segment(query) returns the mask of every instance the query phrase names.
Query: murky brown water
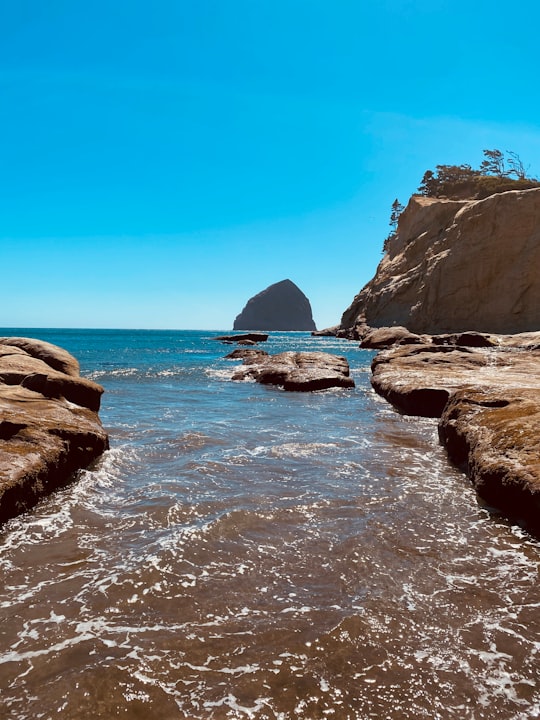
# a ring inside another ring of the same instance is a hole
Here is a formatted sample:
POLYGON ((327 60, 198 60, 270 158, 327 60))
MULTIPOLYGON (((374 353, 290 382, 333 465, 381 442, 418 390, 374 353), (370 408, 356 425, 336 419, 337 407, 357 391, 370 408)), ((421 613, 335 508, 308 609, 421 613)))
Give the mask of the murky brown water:
MULTIPOLYGON (((223 718, 290 719, 423 718, 520 719, 540 717, 540 636, 539 543, 480 508, 465 478, 449 466, 437 442, 434 422, 399 417, 369 390, 368 356, 349 345, 330 345, 349 355, 358 387, 352 394, 342 391, 302 396, 227 380, 232 366, 220 360, 220 349, 198 337, 188 348, 204 348, 187 369, 169 356, 161 367, 139 350, 112 367, 101 367, 98 354, 84 358, 88 371, 108 388, 102 416, 111 433, 112 448, 94 471, 2 529, 0 537, 0 717, 19 720, 43 718, 223 718)), ((187 350, 184 338, 177 348, 179 357, 187 350)))

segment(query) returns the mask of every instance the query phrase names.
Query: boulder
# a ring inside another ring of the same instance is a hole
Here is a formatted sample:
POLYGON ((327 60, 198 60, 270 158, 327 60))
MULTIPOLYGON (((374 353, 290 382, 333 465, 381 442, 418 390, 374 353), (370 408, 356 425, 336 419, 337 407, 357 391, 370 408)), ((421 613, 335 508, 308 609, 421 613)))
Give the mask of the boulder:
POLYGON ((391 346, 395 344, 420 344, 425 343, 425 339, 418 335, 410 332, 406 327, 399 326, 394 327, 378 328, 368 330, 362 338, 360 347, 366 349, 383 349, 391 346))
POLYGON ((232 351, 232 352, 225 356, 225 359, 237 360, 241 359, 246 364, 250 364, 254 362, 259 362, 270 355, 265 350, 246 348, 239 348, 232 351))
POLYGON ((335 337, 338 330, 340 326, 332 326, 332 327, 319 330, 314 330, 310 332, 313 337, 335 337))
POLYGON ((397 233, 388 240, 386 251, 373 279, 362 289, 342 316, 341 328, 347 332, 361 322, 376 327, 402 325, 417 334, 462 333, 471 330, 497 334, 510 334, 540 330, 540 215, 540 214, 540 188, 494 194, 482 200, 448 200, 414 195, 399 218, 397 233))
POLYGON ((301 290, 290 280, 286 279, 270 286, 250 299, 242 311, 236 318, 233 325, 234 330, 245 330, 256 329, 278 331, 315 331, 316 327, 313 320, 310 302, 301 290))
POLYGON ((432 343, 440 345, 450 345, 466 347, 496 347, 498 344, 497 340, 488 334, 471 331, 454 334, 445 334, 432 336, 432 343))
POLYGON ((97 415, 103 388, 89 380, 79 377, 78 361, 64 350, 48 343, 26 338, 2 338, 0 342, 0 523, 31 508, 45 495, 70 481, 76 471, 89 465, 108 448, 108 438, 97 415))
POLYGON ((350 376, 348 361, 343 357, 321 352, 294 352, 290 351, 271 356, 247 356, 244 360, 244 365, 234 373, 232 380, 243 380, 252 379, 262 384, 277 385, 288 391, 311 391, 328 389, 333 387, 344 388, 351 388, 355 386, 354 380, 350 376))

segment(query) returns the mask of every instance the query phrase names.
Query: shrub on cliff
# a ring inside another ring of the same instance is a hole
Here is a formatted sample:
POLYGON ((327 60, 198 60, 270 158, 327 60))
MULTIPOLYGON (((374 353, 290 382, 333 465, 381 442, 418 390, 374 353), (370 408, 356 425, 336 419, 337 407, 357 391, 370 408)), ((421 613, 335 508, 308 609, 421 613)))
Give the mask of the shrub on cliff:
POLYGON ((417 192, 425 196, 457 200, 462 199, 481 199, 493 194, 514 190, 521 190, 540 187, 540 182, 535 178, 527 176, 527 171, 518 155, 513 152, 508 152, 506 157, 500 150, 483 150, 484 158, 480 168, 476 169, 467 164, 459 165, 437 165, 435 171, 427 170, 424 175, 417 192))

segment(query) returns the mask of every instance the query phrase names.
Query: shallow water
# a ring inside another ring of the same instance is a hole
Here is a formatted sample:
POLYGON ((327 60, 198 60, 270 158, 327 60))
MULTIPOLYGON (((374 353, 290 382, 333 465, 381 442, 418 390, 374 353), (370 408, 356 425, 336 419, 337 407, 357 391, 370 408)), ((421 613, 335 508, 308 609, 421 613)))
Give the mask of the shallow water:
POLYGON ((402 417, 371 392, 369 381, 370 354, 345 341, 290 333, 271 337, 267 350, 324 349, 348 356, 357 388, 299 395, 230 379, 234 364, 222 358, 229 349, 207 332, 11 331, 2 334, 30 334, 62 345, 79 357, 84 374, 106 386, 100 417, 110 433, 111 450, 78 481, 42 502, 34 511, 5 525, 0 534, 0 717, 20 720, 42 718, 333 718, 489 718, 520 719, 540 717, 539 666, 540 636, 539 543, 480 507, 466 479, 449 465, 437 442, 435 421, 402 417))

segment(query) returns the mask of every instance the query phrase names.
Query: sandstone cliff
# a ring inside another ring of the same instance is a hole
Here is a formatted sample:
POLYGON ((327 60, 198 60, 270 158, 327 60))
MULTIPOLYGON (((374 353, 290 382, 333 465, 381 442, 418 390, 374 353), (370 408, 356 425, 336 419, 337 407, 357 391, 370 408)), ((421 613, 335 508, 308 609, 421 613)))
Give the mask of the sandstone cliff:
POLYGON ((386 253, 378 267, 374 278, 363 288, 342 316, 341 330, 364 324, 374 327, 401 325, 416 333, 462 332, 471 329, 495 333, 507 334, 540 330, 540 188, 496 194, 481 200, 450 200, 413 196, 399 219, 396 235, 389 241, 386 253))
POLYGON ((286 279, 270 286, 249 300, 245 307, 234 321, 234 330, 263 330, 286 331, 315 331, 316 327, 313 320, 310 302, 301 290, 290 280, 286 279))

